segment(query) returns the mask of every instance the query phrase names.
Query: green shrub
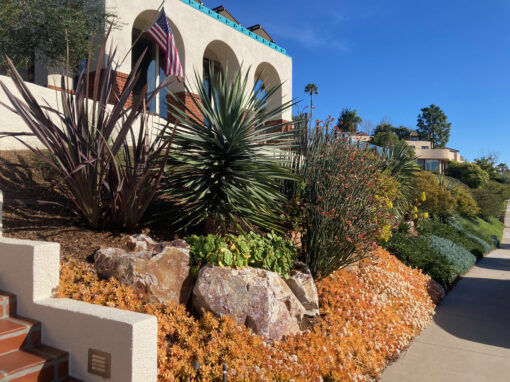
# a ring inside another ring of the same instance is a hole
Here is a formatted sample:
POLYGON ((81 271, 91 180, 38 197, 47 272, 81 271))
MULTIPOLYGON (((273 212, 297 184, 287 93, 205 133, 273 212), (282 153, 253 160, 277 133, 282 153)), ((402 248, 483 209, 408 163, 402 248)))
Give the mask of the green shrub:
POLYGON ((445 186, 440 184, 438 179, 432 172, 422 171, 416 177, 413 184, 413 199, 417 201, 421 201, 421 195, 425 192, 426 199, 420 203, 420 209, 431 214, 432 216, 445 220, 455 212, 456 206, 456 201, 455 199, 445 186))
POLYGON ((333 136, 325 129, 318 128, 299 171, 304 180, 304 188, 298 199, 300 208, 296 209, 303 234, 302 242, 304 262, 309 266, 315 278, 323 278, 340 268, 367 256, 374 246, 384 226, 388 226, 388 214, 390 209, 387 198, 378 196, 383 190, 383 186, 380 182, 380 173, 383 168, 383 159, 372 151, 360 148, 333 136))
POLYGON ((469 251, 449 240, 435 235, 428 235, 427 238, 430 248, 438 252, 443 258, 445 262, 451 266, 456 275, 461 275, 467 272, 471 266, 473 266, 476 262, 476 256, 469 252, 469 251))
POLYGON ((494 249, 494 245, 491 243, 489 243, 483 239, 479 237, 475 234, 468 231, 465 231, 464 234, 468 237, 477 242, 483 247, 484 254, 488 253, 494 249))
POLYGON ((250 266, 260 268, 279 273, 283 277, 288 279, 289 273, 296 260, 297 255, 297 251, 293 244, 274 233, 270 233, 264 236, 252 232, 247 234, 237 236, 229 234, 224 237, 210 234, 206 236, 200 236, 194 235, 186 239, 190 247, 191 260, 194 267, 193 271, 197 272, 200 266, 209 263, 215 265, 240 268, 250 266))
POLYGON ((458 230, 450 225, 447 225, 436 221, 428 220, 420 227, 419 232, 423 235, 432 234, 449 240, 464 248, 477 257, 482 257, 484 253, 486 253, 484 246, 477 241, 472 239, 463 232, 458 230))
POLYGON ((469 216, 475 216, 479 214, 480 210, 470 191, 460 186, 455 186, 451 191, 452 196, 455 198, 457 206, 456 209, 459 213, 469 216))
POLYGON ((454 161, 449 163, 448 170, 447 168, 446 174, 450 176, 459 180, 467 185, 472 188, 477 188, 481 187, 485 185, 489 182, 489 174, 476 164, 468 162, 464 162, 460 163, 454 161))
POLYGON ((498 218, 500 215, 504 207, 504 199, 499 195, 491 192, 485 189, 473 189, 472 194, 474 198, 480 209, 480 215, 485 219, 492 217, 498 218))
POLYGON ((427 242, 421 238, 416 238, 410 237, 400 232, 395 232, 390 240, 383 245, 389 252, 393 254, 405 264, 411 267, 420 269, 444 287, 447 288, 455 279, 457 275, 449 264, 445 262, 443 258, 434 250, 430 248, 427 242))

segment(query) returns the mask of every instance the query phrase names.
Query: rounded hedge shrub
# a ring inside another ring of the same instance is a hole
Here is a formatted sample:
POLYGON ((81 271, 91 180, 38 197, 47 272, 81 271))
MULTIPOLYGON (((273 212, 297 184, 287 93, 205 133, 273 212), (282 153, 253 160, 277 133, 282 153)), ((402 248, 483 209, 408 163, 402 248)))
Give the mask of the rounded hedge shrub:
POLYGON ((457 274, 438 252, 430 248, 427 242, 421 238, 414 238, 400 232, 394 232, 390 240, 382 245, 392 254, 405 264, 411 267, 420 269, 444 287, 447 288, 455 279, 457 274))
POLYGON ((434 235, 428 235, 427 238, 430 248, 438 252, 451 267, 455 271, 456 275, 461 275, 467 272, 471 266, 473 266, 476 262, 476 256, 471 253, 459 245, 456 244, 450 240, 434 235))
POLYGON ((479 166, 476 164, 468 162, 463 162, 461 163, 453 161, 449 163, 449 165, 446 174, 450 176, 459 180, 467 185, 472 188, 478 188, 483 186, 489 182, 489 174, 479 166))
POLYGON ((432 234, 449 240, 464 248, 477 257, 482 257, 484 253, 487 253, 483 245, 478 242, 478 241, 471 238, 463 232, 451 226, 435 221, 428 220, 422 225, 419 230, 422 235, 432 234))

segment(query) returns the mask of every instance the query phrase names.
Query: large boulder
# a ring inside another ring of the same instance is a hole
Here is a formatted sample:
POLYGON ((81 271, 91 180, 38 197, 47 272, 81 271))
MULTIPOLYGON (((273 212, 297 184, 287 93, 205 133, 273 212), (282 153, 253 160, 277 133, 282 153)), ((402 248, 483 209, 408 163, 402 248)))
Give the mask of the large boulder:
POLYGON ((194 287, 192 299, 194 308, 198 311, 205 309, 219 316, 227 315, 232 317, 239 323, 251 328, 254 332, 269 339, 280 340, 282 337, 299 333, 301 321, 306 313, 305 309, 282 278, 276 273, 261 269, 251 268, 236 269, 213 266, 209 264, 201 269, 194 287))
POLYGON ((94 254, 95 269, 99 276, 105 278, 114 277, 126 285, 132 285, 140 292, 146 294, 148 302, 159 303, 172 302, 176 304, 186 304, 190 296, 193 286, 193 279, 190 274, 190 264, 189 249, 180 241, 158 243, 144 235, 131 236, 128 246, 132 251, 127 251, 117 248, 101 248, 94 254))
POLYGON ((306 310, 306 316, 315 317, 319 316, 319 301, 317 289, 310 270, 306 264, 302 263, 297 263, 291 271, 288 279, 285 281, 294 294, 298 299, 306 310))

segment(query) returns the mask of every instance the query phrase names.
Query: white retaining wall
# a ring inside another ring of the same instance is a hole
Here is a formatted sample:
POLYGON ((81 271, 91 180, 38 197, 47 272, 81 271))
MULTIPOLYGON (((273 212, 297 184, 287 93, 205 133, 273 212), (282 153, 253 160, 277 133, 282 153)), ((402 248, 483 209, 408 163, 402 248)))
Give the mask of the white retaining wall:
POLYGON ((87 372, 88 350, 95 349, 111 354, 111 381, 128 382, 149 382, 157 380, 157 321, 155 316, 148 315, 96 305, 68 299, 59 299, 51 297, 59 283, 60 259, 59 253, 60 247, 58 243, 27 241, 0 237, 0 289, 17 294, 18 314, 42 322, 42 341, 46 344, 69 352, 70 373, 73 377, 86 381, 106 381, 101 377, 95 376, 87 372))

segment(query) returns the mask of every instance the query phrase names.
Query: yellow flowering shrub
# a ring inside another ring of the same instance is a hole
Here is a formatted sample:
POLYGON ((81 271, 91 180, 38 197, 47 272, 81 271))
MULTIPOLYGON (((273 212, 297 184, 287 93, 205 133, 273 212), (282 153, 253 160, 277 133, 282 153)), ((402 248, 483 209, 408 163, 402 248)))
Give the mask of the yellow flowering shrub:
POLYGON ((158 321, 158 364, 160 381, 198 380, 203 381, 220 380, 222 363, 228 364, 229 381, 293 380, 298 381, 343 380, 362 381, 371 380, 380 374, 389 358, 396 356, 429 323, 435 307, 433 301, 439 301, 443 295, 442 288, 418 270, 408 268, 384 250, 377 249, 372 258, 363 260, 358 270, 339 270, 318 283, 318 288, 322 315, 314 327, 302 334, 273 343, 267 342, 229 317, 217 318, 207 312, 199 320, 190 315, 183 306, 144 304, 142 298, 132 287, 124 286, 114 279, 107 281, 98 279, 91 265, 73 260, 62 264, 61 280, 57 296, 156 315, 158 321), (200 364, 199 374, 195 376, 193 364, 197 360, 200 364))

